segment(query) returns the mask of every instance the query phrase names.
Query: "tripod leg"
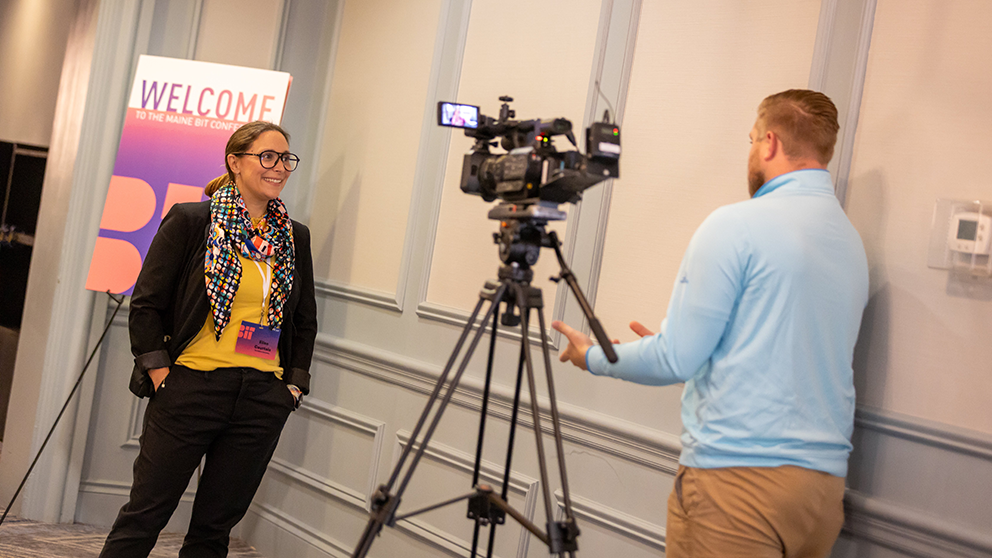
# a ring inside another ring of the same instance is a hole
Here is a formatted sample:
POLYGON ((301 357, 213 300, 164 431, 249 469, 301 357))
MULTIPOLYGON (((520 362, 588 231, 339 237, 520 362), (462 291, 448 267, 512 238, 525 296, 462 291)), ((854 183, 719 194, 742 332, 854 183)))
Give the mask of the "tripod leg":
POLYGON ((538 308, 538 314, 542 349, 547 380, 548 394, 550 401, 550 409, 556 447, 561 483, 562 483, 563 499, 566 521, 570 522, 574 521, 564 458, 563 442, 560 424, 560 419, 557 407, 548 342, 545 326, 543 308, 538 308))
MULTIPOLYGON (((489 398, 497 337, 499 318, 499 308, 497 303, 493 318, 485 381, 484 385, 479 430, 472 482, 473 487, 478 486, 480 473, 489 398)), ((471 558, 475 558, 477 554, 478 544, 482 518, 476 517, 473 532, 473 538, 471 548, 471 558)), ((496 524, 491 522, 490 533, 490 548, 495 532, 496 524)))
MULTIPOLYGON (((393 520, 393 515, 418 463, 421 458, 438 423, 484 331, 480 326, 464 356, 462 362, 436 412, 433 420, 418 448, 395 495, 390 495, 389 490, 399 477, 404 464, 412 449, 416 444, 417 436, 431 410, 464 343, 474 325, 477 316, 486 298, 485 294, 480 294, 480 298, 460 336, 459 340, 426 405, 410 438, 410 442, 404 450, 396 464, 387 484, 381 487, 377 493, 381 501, 378 509, 374 504, 371 516, 351 558, 364 558, 382 527, 393 520)), ((491 304, 482 322, 488 322, 504 297, 508 287, 502 283, 493 296, 491 304)))
MULTIPOLYGON (((485 300, 481 295, 478 301, 461 333, 459 338, 440 376, 410 437, 411 443, 405 447, 385 487, 386 491, 392 488, 398 477, 407 458, 413 447, 413 442, 417 439, 424 424, 445 383, 452 368, 472 328, 485 300)), ((490 317, 487 313, 486 320, 490 317)))
POLYGON ((542 487, 545 507, 546 519, 549 524, 553 522, 553 511, 547 471, 547 467, 540 422, 540 412, 533 369, 533 363, 527 336, 529 329, 529 316, 530 304, 525 287, 518 285, 514 285, 518 289, 517 302, 520 306, 521 322, 521 329, 523 337, 523 350, 531 403, 531 408, 542 487))
MULTIPOLYGON (((520 404, 520 399, 523 377, 523 372, 525 360, 524 349, 522 346, 519 358, 510 425, 502 486, 501 491, 501 497, 506 501, 508 494, 509 480, 512 463, 513 452, 515 441, 515 435, 519 412, 520 404)), ((528 341, 525 337, 521 343, 527 343, 528 341)))
POLYGON ((496 525, 494 522, 490 527, 490 535, 488 543, 486 558, 493 558, 495 536, 496 525))
MULTIPOLYGON (((406 473, 397 490, 397 496, 402 495, 410 481, 417 465, 422 457, 433 434, 451 398, 456 390, 462 376, 484 332, 484 327, 480 327, 470 343, 459 367, 441 401, 430 425, 424 435, 406 473)), ((505 295, 508 288, 508 284, 502 283, 496 293, 482 322, 486 322, 490 319, 505 295)), ((412 436, 407 449, 414 445, 415 440, 412 436)), ((466 326, 471 327, 472 321, 466 326)))
POLYGON ((477 554, 477 550, 481 526, 480 521, 476 519, 473 530, 473 537, 471 547, 471 551, 470 558, 476 558, 477 554))
POLYGON ((367 524, 357 546, 352 555, 353 558, 364 558, 367 554, 376 537, 382 529, 383 523, 375 518, 371 518, 367 524))
MULTIPOLYGON (((501 491, 501 498, 505 501, 507 501, 512 465, 513 452, 515 443, 515 433, 518 420, 520 404, 520 397, 523 377, 524 357, 523 348, 521 348, 518 365, 510 423, 505 463, 502 480, 501 491)), ((487 557, 491 558, 493 554, 495 535, 497 525, 493 523, 490 528, 490 533, 488 545, 487 557)), ((521 342, 528 343, 526 336, 521 342)))
POLYGON ((479 479, 486 422, 487 418, 488 406, 497 337, 497 333, 499 318, 499 309, 497 305, 496 311, 493 314, 493 319, 487 365, 482 401, 480 421, 473 475, 472 485, 475 486, 479 484, 479 479))

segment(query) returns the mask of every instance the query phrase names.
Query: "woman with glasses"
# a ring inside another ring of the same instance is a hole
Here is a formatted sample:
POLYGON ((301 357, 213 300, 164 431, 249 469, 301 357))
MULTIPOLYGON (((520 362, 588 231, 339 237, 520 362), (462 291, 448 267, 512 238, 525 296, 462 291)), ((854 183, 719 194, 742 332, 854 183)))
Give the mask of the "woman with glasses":
POLYGON ((100 557, 146 557, 169 520, 202 458, 206 457, 195 495, 189 527, 179 557, 226 556, 230 530, 245 514, 274 451, 285 421, 309 390, 309 370, 317 328, 309 229, 290 219, 279 195, 300 159, 289 151, 288 134, 276 124, 258 121, 244 125, 233 133, 226 146, 227 173, 206 185, 208 201, 173 205, 153 240, 136 283, 130 304, 129 331, 135 362, 130 388, 138 397, 149 397, 129 501, 120 511, 100 557))

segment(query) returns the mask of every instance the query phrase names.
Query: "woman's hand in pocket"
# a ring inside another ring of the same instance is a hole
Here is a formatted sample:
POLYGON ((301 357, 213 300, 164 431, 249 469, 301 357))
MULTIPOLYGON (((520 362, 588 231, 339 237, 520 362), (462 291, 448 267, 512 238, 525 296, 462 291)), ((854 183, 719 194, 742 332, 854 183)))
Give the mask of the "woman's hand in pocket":
POLYGON ((162 368, 148 369, 148 375, 152 382, 155 392, 164 381, 171 369, 167 367, 162 368))

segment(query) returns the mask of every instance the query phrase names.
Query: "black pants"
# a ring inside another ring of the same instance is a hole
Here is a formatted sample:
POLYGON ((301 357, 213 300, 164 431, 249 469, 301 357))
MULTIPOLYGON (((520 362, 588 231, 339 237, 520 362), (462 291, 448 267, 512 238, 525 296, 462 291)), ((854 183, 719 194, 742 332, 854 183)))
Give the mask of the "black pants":
POLYGON ((226 368, 203 373, 174 364, 170 373, 149 402, 145 414, 139 454, 134 464, 133 479, 129 502, 121 509, 101 553, 100 558, 147 557, 177 506, 193 474, 205 454, 206 461, 193 504, 191 520, 179 557, 184 558, 227 557, 230 531, 246 513, 276 446, 285 421, 294 408, 294 399, 286 385, 271 373, 245 368, 226 368))

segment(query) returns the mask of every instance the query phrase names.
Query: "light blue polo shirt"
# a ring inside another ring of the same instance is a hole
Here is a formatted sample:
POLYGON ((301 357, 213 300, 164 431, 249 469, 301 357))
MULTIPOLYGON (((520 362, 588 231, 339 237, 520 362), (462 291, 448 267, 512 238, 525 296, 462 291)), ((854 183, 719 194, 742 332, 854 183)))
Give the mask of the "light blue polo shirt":
POLYGON ((830 176, 826 170, 801 170, 781 175, 764 184, 751 200, 718 208, 696 230, 682 261, 665 318, 657 335, 615 346, 619 361, 611 366, 598 345, 587 350, 586 363, 590 372, 652 386, 686 382, 682 396, 683 446, 680 463, 692 467, 768 466, 794 465, 846 477, 855 404, 852 367, 853 352, 868 294, 868 263, 861 239, 837 201, 830 176))

